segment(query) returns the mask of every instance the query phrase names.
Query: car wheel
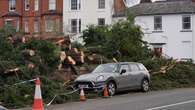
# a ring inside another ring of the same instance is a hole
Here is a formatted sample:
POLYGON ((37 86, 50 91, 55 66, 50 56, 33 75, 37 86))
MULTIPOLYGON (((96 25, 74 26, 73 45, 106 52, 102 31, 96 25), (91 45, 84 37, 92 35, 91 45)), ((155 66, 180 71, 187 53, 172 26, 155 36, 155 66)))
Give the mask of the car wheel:
POLYGON ((141 89, 144 93, 145 92, 149 91, 149 81, 146 79, 144 79, 142 80, 141 89))
POLYGON ((116 91, 116 84, 115 86, 114 81, 113 83, 112 81, 108 83, 107 86, 109 95, 111 96, 115 95, 116 91))

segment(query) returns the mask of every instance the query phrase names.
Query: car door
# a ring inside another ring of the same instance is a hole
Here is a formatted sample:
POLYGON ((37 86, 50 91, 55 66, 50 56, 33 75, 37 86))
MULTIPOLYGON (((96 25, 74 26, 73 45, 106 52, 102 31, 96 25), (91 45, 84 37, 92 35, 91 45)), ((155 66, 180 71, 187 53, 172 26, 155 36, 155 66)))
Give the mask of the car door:
POLYGON ((122 64, 120 65, 119 74, 117 80, 118 84, 118 88, 119 88, 123 89, 128 87, 131 85, 129 84, 130 76, 129 78, 130 73, 130 69, 128 64, 122 64), (126 70, 126 72, 122 74, 120 74, 122 70, 126 70))
POLYGON ((129 65, 130 67, 130 71, 131 69, 129 77, 130 75, 131 78, 129 83, 132 84, 129 86, 134 87, 135 87, 140 85, 140 81, 139 81, 141 77, 141 73, 137 64, 131 64, 129 65))

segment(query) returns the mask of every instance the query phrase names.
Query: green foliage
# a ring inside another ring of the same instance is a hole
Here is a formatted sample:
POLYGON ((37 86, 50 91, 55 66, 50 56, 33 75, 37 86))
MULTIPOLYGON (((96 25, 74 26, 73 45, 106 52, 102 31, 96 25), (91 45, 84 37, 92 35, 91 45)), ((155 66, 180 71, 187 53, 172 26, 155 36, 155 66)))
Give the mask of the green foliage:
POLYGON ((177 63, 177 64, 174 68, 170 70, 165 74, 158 74, 151 77, 151 86, 152 90, 159 90, 175 88, 188 87, 193 87, 195 84, 195 69, 194 67, 195 65, 188 63, 177 63))
POLYGON ((109 27, 107 26, 97 26, 91 25, 87 27, 89 28, 83 31, 83 35, 81 36, 83 39, 85 43, 85 46, 96 46, 100 45, 102 46, 106 41, 106 37, 109 32, 109 27))
POLYGON ((5 25, 4 28, 0 29, 0 37, 5 37, 14 36, 16 33, 16 28, 15 30, 12 26, 8 25, 5 25))
POLYGON ((116 51, 119 51, 122 55, 121 59, 119 60, 132 61, 136 61, 140 60, 145 59, 152 56, 151 52, 147 47, 147 43, 143 41, 142 42, 142 38, 143 34, 139 26, 134 25, 134 22, 132 18, 130 17, 129 16, 129 20, 119 22, 111 26, 91 26, 83 32, 83 35, 81 36, 84 40, 85 44, 85 46, 90 47, 94 47, 95 49, 99 49, 98 53, 99 52, 104 55, 111 58, 116 51))

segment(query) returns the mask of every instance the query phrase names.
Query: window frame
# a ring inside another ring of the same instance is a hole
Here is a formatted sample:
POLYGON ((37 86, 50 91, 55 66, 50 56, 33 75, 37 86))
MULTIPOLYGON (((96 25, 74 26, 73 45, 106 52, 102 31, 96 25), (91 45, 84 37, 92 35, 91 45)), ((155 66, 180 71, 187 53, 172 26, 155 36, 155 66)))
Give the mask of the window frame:
POLYGON ((99 26, 105 26, 106 23, 106 19, 105 18, 98 18, 98 24, 99 26), (101 20, 103 20, 101 21, 101 20), (102 22, 102 21, 104 21, 102 22), (103 23, 101 24, 101 23, 103 23))
POLYGON ((48 4, 49 6, 48 5, 48 10, 56 10, 56 6, 57 8, 56 4, 56 0, 49 0, 48 4))
POLYGON ((182 15, 182 30, 191 30, 192 28, 192 19, 191 15, 182 15), (185 22, 184 19, 185 17, 189 17, 190 18, 188 22, 185 22), (185 28, 185 23, 188 23, 190 27, 189 28, 185 28))
POLYGON ((70 25, 71 25, 71 33, 77 33, 78 32, 78 22, 77 22, 77 19, 71 19, 71 22, 70 25), (73 23, 73 22, 75 22, 73 23), (75 24, 74 23, 75 23, 75 24))
POLYGON ((53 32, 54 31, 54 27, 53 29, 55 21, 51 19, 47 19, 46 21, 45 19, 45 32, 53 32))
POLYGON ((30 9, 30 0, 25 0, 24 3, 24 7, 25 11, 29 11, 30 9))
POLYGON ((79 0, 70 0, 70 9, 73 11, 80 10, 81 8, 81 1, 79 0), (73 1, 74 1, 74 2, 73 3, 73 1))
POLYGON ((24 22, 24 31, 25 33, 29 33, 29 21, 27 20, 25 21, 24 22))
POLYGON ((8 7, 10 12, 13 11, 11 12, 16 11, 16 0, 9 0, 8 3, 8 7))
POLYGON ((34 3, 34 10, 37 11, 39 10, 39 4, 40 0, 35 0, 34 3))
POLYGON ((39 22, 40 21, 36 20, 34 22, 34 33, 39 33, 39 22))
POLYGON ((105 0, 98 0, 98 9, 105 9, 106 5, 105 7, 106 3, 105 0))
POLYGON ((154 30, 157 31, 162 31, 162 16, 154 16, 154 30), (157 19, 160 18, 160 22, 157 22, 157 19))

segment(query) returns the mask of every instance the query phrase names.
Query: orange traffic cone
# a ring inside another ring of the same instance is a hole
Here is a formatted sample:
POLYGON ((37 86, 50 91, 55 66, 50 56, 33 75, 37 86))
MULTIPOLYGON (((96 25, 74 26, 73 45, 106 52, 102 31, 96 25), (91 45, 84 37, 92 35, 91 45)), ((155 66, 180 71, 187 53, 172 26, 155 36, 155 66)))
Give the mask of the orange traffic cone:
POLYGON ((39 78, 38 77, 35 81, 36 87, 35 89, 34 102, 32 110, 44 110, 43 102, 41 92, 41 86, 40 88, 41 83, 39 78))
POLYGON ((106 85, 103 92, 103 97, 106 98, 110 97, 109 96, 108 89, 106 85))
POLYGON ((83 88, 81 88, 80 95, 80 101, 86 101, 86 99, 83 88))

